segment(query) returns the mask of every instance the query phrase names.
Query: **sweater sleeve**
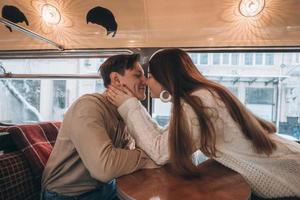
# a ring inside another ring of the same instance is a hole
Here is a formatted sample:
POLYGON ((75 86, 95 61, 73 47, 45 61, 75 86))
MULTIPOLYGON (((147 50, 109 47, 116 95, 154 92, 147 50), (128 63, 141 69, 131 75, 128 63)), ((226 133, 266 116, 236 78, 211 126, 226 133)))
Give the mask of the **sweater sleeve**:
MULTIPOLYGON (((128 127, 130 132, 135 140, 137 146, 143 149, 150 157, 153 161, 160 165, 166 164, 169 160, 169 126, 161 127, 153 120, 147 111, 141 103, 135 98, 131 98, 126 101, 120 106, 119 105, 118 111, 124 120, 128 127)), ((183 118, 185 118, 187 123, 187 127, 192 136, 194 143, 195 150, 197 152, 200 141, 200 130, 199 125, 196 114, 191 107, 187 103, 182 103, 183 113, 183 118)), ((201 162, 207 158, 199 151, 192 156, 196 163, 201 162)))
POLYGON ((162 165, 169 161, 169 157, 168 134, 169 134, 168 130, 168 126, 164 127, 160 127, 151 117, 147 111, 141 103, 135 98, 130 98, 121 105, 118 109, 120 114, 124 120, 128 128, 130 133, 135 140, 137 146, 143 149, 150 157, 156 164, 162 165))
POLYGON ((143 168, 149 159, 147 155, 141 149, 128 150, 115 148, 110 138, 109 137, 104 125, 105 120, 103 117, 101 109, 96 103, 91 100, 83 100, 78 102, 74 108, 74 112, 72 115, 72 123, 70 139, 71 139, 81 159, 93 178, 102 182, 106 182, 122 175, 131 173, 141 168, 143 168))

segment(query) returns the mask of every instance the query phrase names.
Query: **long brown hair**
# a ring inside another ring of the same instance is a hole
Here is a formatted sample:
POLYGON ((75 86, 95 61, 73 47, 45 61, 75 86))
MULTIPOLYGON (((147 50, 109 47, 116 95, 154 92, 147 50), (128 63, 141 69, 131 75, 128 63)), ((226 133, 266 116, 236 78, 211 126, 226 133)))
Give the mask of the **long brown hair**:
POLYGON ((187 124, 184 117, 180 100, 182 99, 192 107, 198 118, 201 134, 201 142, 200 149, 207 157, 216 157, 216 132, 210 115, 207 111, 214 108, 207 108, 199 97, 189 95, 194 91, 198 89, 207 89, 215 98, 219 98, 223 102, 234 121, 239 125, 245 137, 251 141, 257 153, 263 153, 269 156, 276 148, 275 143, 269 138, 268 134, 277 132, 274 124, 266 121, 257 117, 247 110, 243 104, 226 88, 220 84, 205 78, 198 70, 187 53, 179 49, 166 49, 155 54, 149 61, 149 68, 150 72, 153 76, 172 96, 173 107, 170 122, 169 135, 170 154, 171 164, 176 173, 190 177, 195 175, 199 175, 198 170, 192 161, 191 155, 195 149, 189 132, 187 132, 187 124))

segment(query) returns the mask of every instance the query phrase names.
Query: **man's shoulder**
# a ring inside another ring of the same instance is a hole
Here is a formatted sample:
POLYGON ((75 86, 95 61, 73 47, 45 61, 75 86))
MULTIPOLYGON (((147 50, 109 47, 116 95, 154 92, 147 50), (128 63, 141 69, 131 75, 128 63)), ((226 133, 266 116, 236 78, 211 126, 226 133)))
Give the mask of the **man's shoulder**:
POLYGON ((79 97, 78 100, 87 99, 91 99, 96 100, 100 99, 102 99, 100 100, 105 99, 105 97, 103 93, 88 93, 90 94, 85 94, 79 97))
POLYGON ((107 104, 108 102, 108 101, 104 95, 105 94, 99 93, 91 93, 89 94, 85 94, 78 98, 74 103, 75 104, 77 104, 81 102, 94 102, 98 104, 107 104))
POLYGON ((108 100, 107 100, 103 94, 99 93, 93 93, 89 94, 85 94, 81 96, 73 102, 68 111, 84 107, 86 108, 91 107, 102 107, 106 105, 108 100))
POLYGON ((73 107, 91 107, 103 110, 104 111, 110 110, 114 109, 112 104, 107 100, 106 96, 102 93, 90 93, 92 94, 87 94, 83 95, 76 100, 73 107))

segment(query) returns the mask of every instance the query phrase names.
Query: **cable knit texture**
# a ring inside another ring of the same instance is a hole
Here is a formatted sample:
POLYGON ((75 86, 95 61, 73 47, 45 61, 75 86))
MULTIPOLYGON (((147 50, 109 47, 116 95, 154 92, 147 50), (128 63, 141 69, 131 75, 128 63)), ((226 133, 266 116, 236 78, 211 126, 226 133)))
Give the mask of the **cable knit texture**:
MULTIPOLYGON (((204 105, 210 108, 207 112, 209 113, 217 133, 216 145, 217 151, 217 156, 215 160, 241 174, 250 185, 255 194, 262 197, 269 198, 295 196, 300 197, 300 145, 295 142, 287 140, 275 134, 270 135, 277 145, 277 149, 269 157, 264 154, 259 154, 255 152, 251 142, 244 135, 241 131, 238 124, 232 119, 223 102, 213 96, 209 91, 203 89, 194 92, 192 95, 199 97, 203 101, 204 105)), ((128 126, 130 132, 135 139, 138 146, 145 150, 150 157, 158 164, 165 164, 169 160, 168 130, 168 126, 162 128, 154 121, 145 109, 136 98, 130 98, 121 105, 118 110, 128 126)), ((192 108, 186 103, 182 101, 184 116, 181 116, 186 119, 196 147, 200 148, 200 129, 196 114, 192 108)))

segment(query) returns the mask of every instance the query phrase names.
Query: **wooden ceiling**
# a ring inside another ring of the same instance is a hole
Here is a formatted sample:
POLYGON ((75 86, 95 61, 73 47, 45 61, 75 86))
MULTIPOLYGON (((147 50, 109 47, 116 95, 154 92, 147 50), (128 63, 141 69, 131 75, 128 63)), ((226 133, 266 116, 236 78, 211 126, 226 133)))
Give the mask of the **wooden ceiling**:
MULTIPOLYGON (((265 8, 256 17, 244 17, 239 10, 240 0, 234 0, 130 0, 17 0, 0 0, 0 11, 6 5, 14 6, 23 12, 29 23, 28 27, 24 22, 17 24, 61 45, 66 49, 122 48, 159 47, 234 47, 257 46, 300 46, 300 0, 265 0, 265 8), (86 16, 89 11, 98 6, 105 8, 111 11, 118 26, 115 36, 111 34, 107 35, 107 30, 102 26, 87 22, 86 16), (61 15, 60 22, 55 25, 47 23, 43 20, 41 11, 44 4, 50 4, 59 10, 61 15)), ((55 49, 55 47, 46 43, 30 37, 23 33, 16 30, 10 31, 4 25, 0 23, 0 51, 15 50, 55 49)))

